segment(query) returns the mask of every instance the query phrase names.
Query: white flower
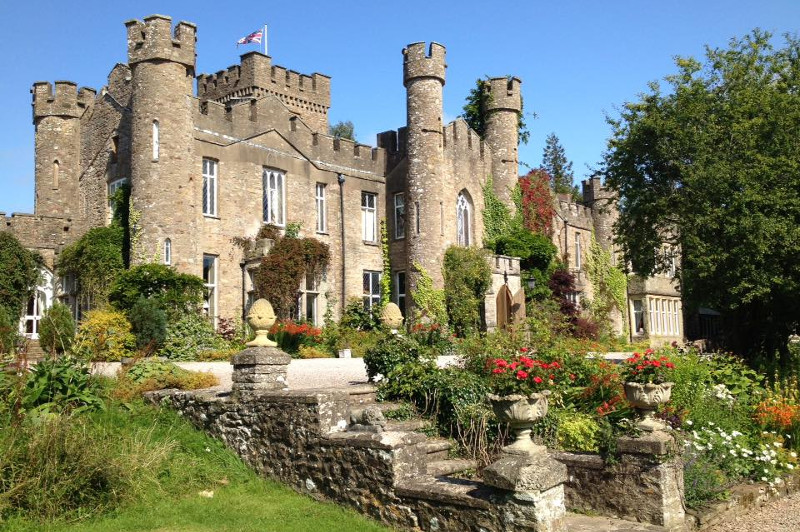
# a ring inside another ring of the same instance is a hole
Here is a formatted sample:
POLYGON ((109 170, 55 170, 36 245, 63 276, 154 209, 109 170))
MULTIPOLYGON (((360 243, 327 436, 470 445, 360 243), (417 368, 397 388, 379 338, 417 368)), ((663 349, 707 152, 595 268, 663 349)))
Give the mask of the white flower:
POLYGON ((690 426, 694 424, 693 423, 692 420, 686 420, 686 422, 685 423, 690 426))
POLYGON ((778 447, 778 448, 782 447, 782 444, 780 442, 776 441, 774 443, 773 441, 773 446, 778 447))
POLYGON ((769 461, 771 462, 770 463, 773 465, 775 465, 777 462, 777 460, 773 459, 769 461))
POLYGON ((729 452, 732 456, 737 456, 737 454, 735 450, 734 449, 730 449, 729 452))
POLYGON ((761 480, 765 482, 769 481, 768 480, 768 478, 766 477, 761 477, 761 480))
POLYGON ((708 422, 709 427, 710 426, 714 426, 716 424, 713 422, 708 422))
POLYGON ((796 458, 797 457, 797 453, 793 451, 790 454, 790 455, 792 458, 796 458))
POLYGON ((794 468, 794 465, 790 463, 785 465, 787 466, 786 467, 791 470, 795 469, 794 468))

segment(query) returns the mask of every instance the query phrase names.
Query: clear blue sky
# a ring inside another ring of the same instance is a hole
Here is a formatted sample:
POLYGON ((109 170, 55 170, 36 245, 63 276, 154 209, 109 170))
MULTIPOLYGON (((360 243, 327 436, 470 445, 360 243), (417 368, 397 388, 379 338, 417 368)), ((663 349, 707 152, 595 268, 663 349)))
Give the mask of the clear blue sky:
POLYGON ((269 25, 269 51, 274 63, 304 73, 320 72, 332 76, 331 122, 353 120, 358 140, 374 146, 376 133, 405 124, 405 96, 402 84, 402 48, 410 42, 435 40, 447 46, 447 82, 443 93, 446 122, 460 114, 464 99, 477 77, 512 74, 521 78, 526 111, 539 117, 527 116, 532 140, 520 150, 520 160, 534 166, 540 164, 545 135, 555 131, 572 160, 577 180, 584 178, 601 157, 609 131, 604 117, 645 89, 647 82, 674 72, 673 56, 702 56, 704 45, 725 46, 730 38, 760 27, 779 35, 800 30, 800 0, 556 1, 450 1, 266 2, 149 1, 121 2, 87 0, 80 2, 6 0, 0 9, 0 99, 3 103, 0 133, 0 212, 33 212, 33 130, 29 90, 34 81, 71 80, 100 90, 115 62, 126 62, 125 20, 160 13, 198 24, 197 73, 212 73, 237 63, 239 54, 257 48, 253 45, 237 49, 235 41, 265 23, 269 25))

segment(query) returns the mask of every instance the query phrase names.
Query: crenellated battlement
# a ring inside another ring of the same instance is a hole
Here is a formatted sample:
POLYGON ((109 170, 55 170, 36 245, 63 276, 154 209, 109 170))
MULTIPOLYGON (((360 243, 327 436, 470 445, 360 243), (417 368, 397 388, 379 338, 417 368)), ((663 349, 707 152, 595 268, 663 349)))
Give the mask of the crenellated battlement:
POLYGON ((416 42, 408 45, 403 51, 404 59, 403 63, 404 75, 404 84, 407 88, 409 81, 420 78, 431 78, 438 79, 444 86, 445 80, 445 73, 447 65, 445 61, 446 53, 446 48, 442 45, 433 41, 427 47, 425 42, 416 42))
POLYGON ((257 52, 251 52, 241 56, 241 63, 230 67, 215 74, 202 74, 197 77, 197 93, 199 98, 220 103, 235 103, 240 100, 251 99, 259 99, 271 94, 276 96, 288 107, 302 116, 315 130, 327 130, 327 114, 330 107, 330 77, 317 73, 305 75, 278 65, 272 65, 272 58, 257 52))
POLYGON ((489 94, 487 109, 489 112, 497 110, 508 110, 518 112, 522 111, 521 88, 521 80, 516 77, 501 77, 497 78, 491 78, 484 83, 484 91, 489 94))
POLYGON ((196 26, 192 23, 182 21, 177 24, 173 30, 171 17, 160 15, 146 16, 143 21, 135 20, 130 20, 126 22, 128 46, 128 60, 131 65, 139 62, 153 60, 163 60, 175 62, 185 65, 193 70, 195 66, 196 32, 196 26))
POLYGON ((47 116, 57 116, 75 118, 80 118, 86 110, 91 108, 94 104, 97 90, 87 87, 77 88, 77 84, 71 81, 55 81, 55 91, 52 84, 48 82, 35 82, 31 90, 34 123, 40 118, 47 116))
POLYGON ((476 132, 470 128, 464 119, 459 118, 443 127, 443 145, 445 154, 449 153, 458 154, 469 153, 473 152, 478 155, 481 160, 484 156, 484 143, 476 132))
POLYGON ((201 136, 218 143, 228 144, 244 140, 255 145, 261 144, 257 137, 272 130, 276 131, 313 163, 328 170, 347 172, 354 170, 381 177, 385 174, 386 160, 386 150, 320 133, 307 126, 302 120, 278 99, 269 96, 229 106, 213 101, 200 101, 195 116, 195 124, 201 136))
POLYGON ((557 198, 557 209, 559 214, 572 225, 591 228, 593 225, 593 213, 591 208, 581 204, 562 198, 557 198))

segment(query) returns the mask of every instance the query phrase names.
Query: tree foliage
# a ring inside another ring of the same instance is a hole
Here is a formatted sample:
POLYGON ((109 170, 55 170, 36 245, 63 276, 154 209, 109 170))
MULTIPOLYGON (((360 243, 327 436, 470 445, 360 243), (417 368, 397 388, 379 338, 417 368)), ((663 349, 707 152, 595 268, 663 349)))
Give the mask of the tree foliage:
POLYGON ((462 337, 478 331, 481 325, 480 314, 485 293, 491 285, 491 270, 486 259, 487 255, 486 250, 470 247, 451 246, 446 250, 443 263, 444 290, 447 312, 450 324, 455 332, 462 337))
POLYGON ((356 141, 354 126, 353 122, 348 120, 349 121, 340 121, 333 125, 329 126, 329 134, 337 138, 341 138, 356 141))
POLYGON ((76 283, 78 300, 84 308, 98 308, 107 302, 109 291, 116 276, 124 269, 123 252, 124 230, 119 224, 115 223, 107 227, 99 227, 91 229, 74 243, 64 248, 58 257, 57 270, 62 275, 73 275, 76 283))
POLYGON ((567 159, 564 149, 555 133, 550 133, 546 138, 542 159, 542 167, 550 176, 552 190, 558 194, 569 194, 575 199, 579 198, 578 190, 574 183, 574 174, 572 168, 572 162, 567 159))
POLYGON ((6 231, 0 231, 0 305, 7 309, 9 316, 20 317, 27 299, 32 295, 39 280, 39 268, 42 261, 39 255, 28 250, 10 233, 6 231))
POLYGON ((647 275, 668 268, 663 254, 658 252, 664 241, 680 246, 683 255, 682 280, 684 293, 691 304, 713 307, 728 313, 729 346, 740 352, 785 348, 787 336, 798 327, 800 310, 800 178, 800 41, 787 36, 784 47, 775 50, 769 34, 756 30, 742 39, 732 39, 728 48, 706 49, 705 60, 677 58, 678 73, 665 78, 669 89, 663 92, 658 83, 650 83, 650 91, 624 106, 618 119, 609 119, 613 132, 605 158, 607 182, 620 196, 620 215, 617 226, 624 254, 637 272, 647 275))
MULTIPOLYGON (((485 137, 486 128, 487 108, 491 100, 491 96, 485 87, 488 82, 488 78, 483 79, 478 78, 467 96, 462 115, 460 115, 467 123, 481 138, 485 137)), ((524 115, 524 102, 521 98, 521 110, 518 115, 518 128, 519 142, 526 144, 530 137, 530 133, 525 122, 524 115)))
POLYGON ((550 177, 545 169, 537 169, 530 172, 520 180, 522 216, 525 228, 535 233, 549 236, 552 232, 552 226, 555 210, 550 187, 550 177))
POLYGON ((116 277, 110 291, 108 298, 115 308, 127 312, 134 308, 137 302, 141 298, 156 300, 161 308, 171 316, 175 317, 185 312, 199 312, 203 297, 204 284, 202 279, 193 275, 180 273, 169 266, 161 264, 151 263, 137 265, 123 272, 116 277))

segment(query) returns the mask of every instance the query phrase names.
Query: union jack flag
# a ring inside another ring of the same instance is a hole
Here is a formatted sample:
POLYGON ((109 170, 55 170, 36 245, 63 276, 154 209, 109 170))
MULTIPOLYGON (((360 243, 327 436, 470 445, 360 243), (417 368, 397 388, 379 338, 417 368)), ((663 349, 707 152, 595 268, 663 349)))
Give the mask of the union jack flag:
POLYGON ((262 28, 244 37, 237 41, 237 45, 253 43, 261 44, 263 36, 264 29, 262 28))

